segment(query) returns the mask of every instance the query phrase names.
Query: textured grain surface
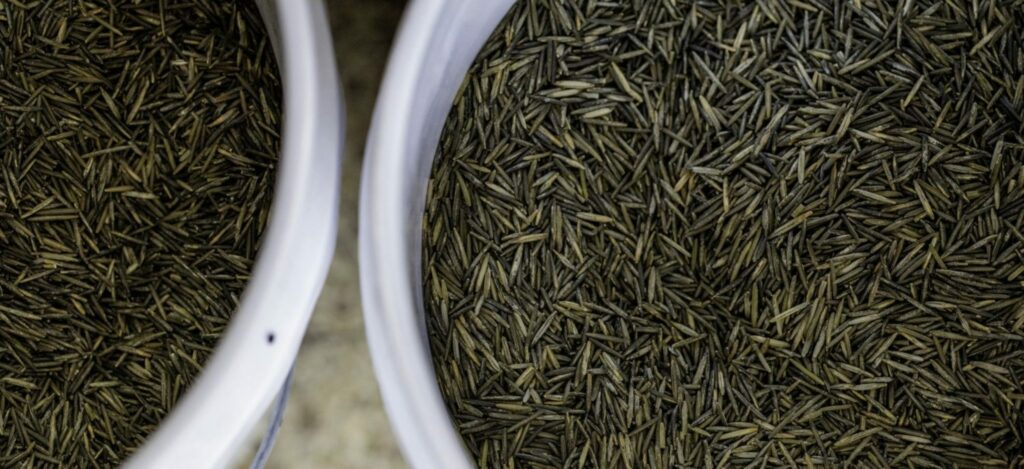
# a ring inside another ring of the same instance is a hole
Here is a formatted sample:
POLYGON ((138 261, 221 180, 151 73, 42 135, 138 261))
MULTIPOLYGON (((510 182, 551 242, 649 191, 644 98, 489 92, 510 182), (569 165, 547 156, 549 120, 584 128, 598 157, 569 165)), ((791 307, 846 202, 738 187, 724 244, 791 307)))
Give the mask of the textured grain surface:
POLYGON ((1024 235, 1024 78, 1022 1, 710 1, 621 2, 521 0, 490 39, 470 72, 446 124, 429 186, 424 235, 424 283, 431 345, 442 391, 467 445, 483 467, 892 467, 1018 467, 1024 460, 1024 350, 1024 235))
POLYGON ((268 212, 277 157, 280 86, 269 43, 253 2, 103 2, 53 1, 49 2, 0 2, 0 467, 108 467, 116 464, 144 440, 196 376, 226 324, 246 283, 268 212))

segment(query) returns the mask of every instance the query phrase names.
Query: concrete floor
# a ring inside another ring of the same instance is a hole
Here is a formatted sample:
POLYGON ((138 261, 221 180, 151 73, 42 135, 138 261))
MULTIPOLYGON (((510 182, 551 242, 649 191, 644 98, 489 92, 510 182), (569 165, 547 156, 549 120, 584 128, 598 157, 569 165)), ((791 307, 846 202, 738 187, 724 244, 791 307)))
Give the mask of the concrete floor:
POLYGON ((365 337, 359 295, 357 256, 357 214, 359 179, 366 135, 392 37, 404 6, 404 0, 326 0, 330 12, 336 52, 342 77, 348 118, 343 171, 343 187, 338 242, 331 270, 300 352, 294 373, 293 389, 277 442, 267 468, 406 468, 390 429, 374 376, 365 337))

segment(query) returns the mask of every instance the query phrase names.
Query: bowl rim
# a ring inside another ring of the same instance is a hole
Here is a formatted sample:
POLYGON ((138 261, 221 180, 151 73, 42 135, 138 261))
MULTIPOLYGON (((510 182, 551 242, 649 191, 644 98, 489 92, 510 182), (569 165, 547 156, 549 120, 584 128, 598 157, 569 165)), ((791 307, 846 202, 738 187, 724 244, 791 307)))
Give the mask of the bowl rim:
POLYGON ((409 252, 402 236, 406 227, 404 219, 408 214, 399 191, 408 190, 402 183, 395 184, 396 175, 402 174, 407 141, 418 76, 423 72, 431 38, 442 18, 443 6, 447 2, 443 1, 414 1, 408 5, 398 29, 379 92, 365 152, 359 204, 359 250, 360 284, 366 333, 377 381, 391 425, 407 462, 416 468, 467 469, 472 467, 449 418, 439 391, 428 354, 428 344, 416 326, 417 310, 413 284, 406 272, 408 259, 416 254, 409 252))
MULTIPOLYGON (((421 177, 408 155, 418 156, 425 125, 418 121, 428 107, 443 105, 446 115, 463 76, 486 39, 514 0, 413 0, 407 7, 394 42, 378 97, 365 152, 359 210, 359 250, 360 284, 366 333, 377 381, 392 428, 407 461, 415 468, 464 469, 475 467, 449 415, 438 386, 423 325, 419 272, 408 272, 417 265, 419 240, 421 219, 416 219, 416 208, 405 203, 411 198, 425 199, 425 193, 415 193, 408 177, 421 177), (451 94, 420 91, 430 83, 442 83, 451 90, 451 94), (446 46, 472 54, 449 57, 443 52, 446 46), (474 37, 480 43, 473 44, 460 35, 474 37), (412 246, 406 243, 413 236, 412 246)), ((440 133, 440 122, 428 124, 440 133)))
POLYGON ((279 392, 294 362, 307 325, 327 274, 336 242, 340 185, 340 164, 344 125, 342 101, 329 25, 321 0, 294 1, 268 0, 259 5, 268 29, 279 52, 278 61, 282 76, 284 102, 281 149, 269 219, 251 276, 231 321, 201 373, 150 437, 125 463, 126 468, 209 468, 226 466, 279 392))

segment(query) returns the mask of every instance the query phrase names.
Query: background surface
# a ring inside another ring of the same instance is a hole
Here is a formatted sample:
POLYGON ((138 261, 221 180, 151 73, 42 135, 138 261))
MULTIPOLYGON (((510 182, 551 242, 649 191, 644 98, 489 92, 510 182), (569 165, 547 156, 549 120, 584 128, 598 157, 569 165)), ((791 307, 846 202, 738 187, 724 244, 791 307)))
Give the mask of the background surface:
POLYGON ((278 438, 267 468, 406 468, 393 436, 379 395, 365 338, 359 295, 357 256, 357 214, 359 179, 367 130, 393 35, 404 8, 405 0, 325 0, 330 13, 337 58, 342 79, 347 110, 347 125, 343 171, 343 186, 338 242, 335 255, 327 281, 304 340, 296 365, 292 393, 278 438))

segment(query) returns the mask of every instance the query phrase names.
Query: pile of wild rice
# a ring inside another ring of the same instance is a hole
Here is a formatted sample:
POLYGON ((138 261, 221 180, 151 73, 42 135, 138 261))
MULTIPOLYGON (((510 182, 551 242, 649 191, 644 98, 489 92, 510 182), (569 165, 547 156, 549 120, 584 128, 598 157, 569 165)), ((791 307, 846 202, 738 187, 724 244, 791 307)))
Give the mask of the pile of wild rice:
POLYGON ((0 0, 0 467, 110 467, 139 446, 197 374, 227 322, 246 283, 269 207, 279 137, 280 85, 270 46, 254 3, 246 0, 224 2, 144 0, 19 2, 0 0))
POLYGON ((472 67, 443 132, 428 194, 424 235, 424 277, 429 331, 439 383, 465 443, 482 467, 937 467, 1020 466, 1024 461, 1024 57, 1024 1, 882 0, 637 1, 521 0, 496 30, 472 67))

